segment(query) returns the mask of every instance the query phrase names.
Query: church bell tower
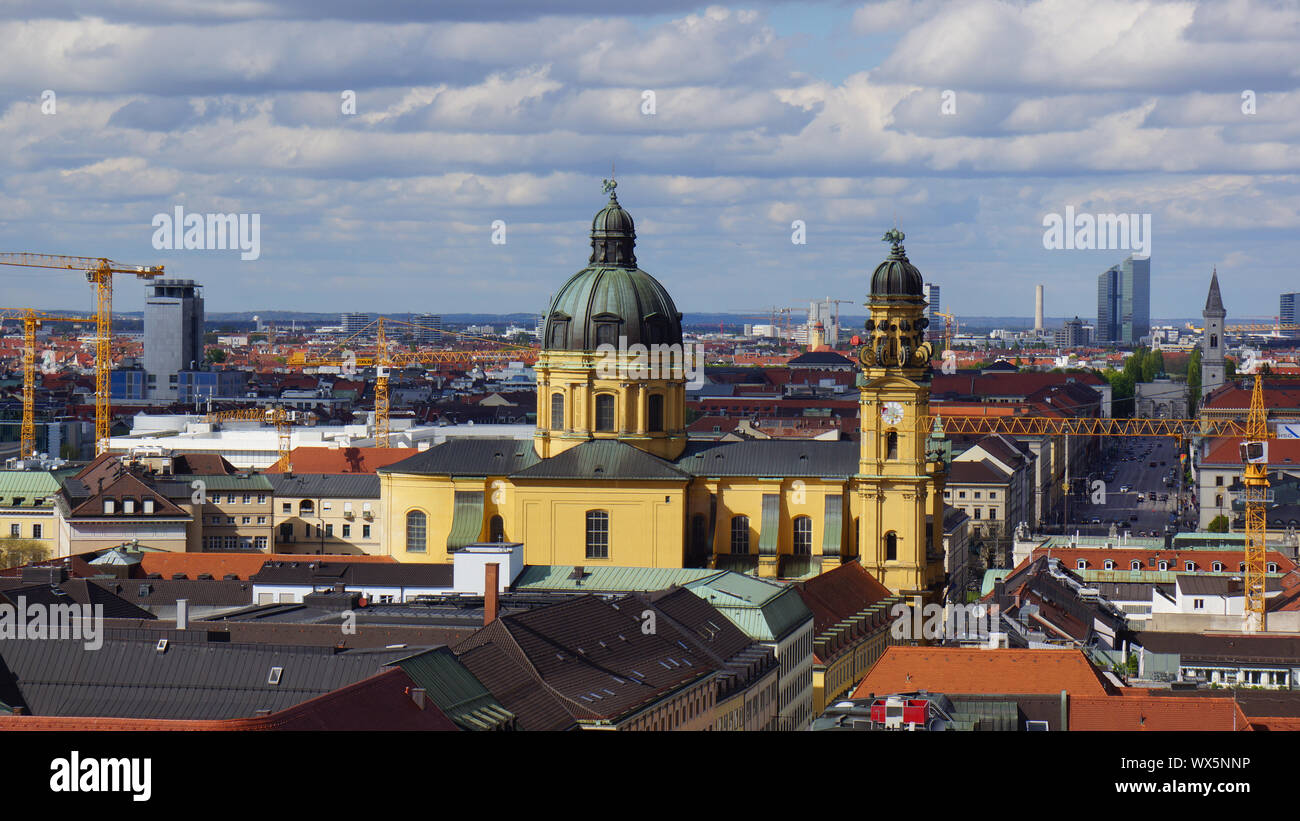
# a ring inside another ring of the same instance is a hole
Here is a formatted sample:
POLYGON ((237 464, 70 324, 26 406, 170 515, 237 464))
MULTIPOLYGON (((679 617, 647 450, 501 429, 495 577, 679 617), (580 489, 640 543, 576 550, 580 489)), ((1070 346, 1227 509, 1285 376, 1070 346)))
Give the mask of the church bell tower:
POLYGON ((891 253, 873 272, 863 344, 859 350, 860 430, 860 461, 853 496, 858 551, 862 565, 893 592, 937 599, 943 583, 943 486, 947 470, 928 421, 932 346, 926 339, 927 320, 922 275, 908 259, 902 245, 904 234, 894 228, 882 238, 891 244, 891 253))

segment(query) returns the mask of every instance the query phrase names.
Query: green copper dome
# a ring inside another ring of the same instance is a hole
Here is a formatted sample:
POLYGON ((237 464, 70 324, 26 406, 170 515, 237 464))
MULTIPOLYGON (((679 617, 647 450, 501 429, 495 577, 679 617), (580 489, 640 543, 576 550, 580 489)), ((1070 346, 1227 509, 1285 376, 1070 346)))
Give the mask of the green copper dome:
POLYGON ((543 350, 595 351, 602 344, 620 345, 620 336, 626 345, 682 344, 681 315, 667 291, 654 277, 636 267, 634 222, 614 196, 612 183, 607 182, 611 200, 594 218, 591 231, 592 251, 588 266, 571 277, 557 292, 547 313, 542 344, 543 350))
POLYGON ((892 243, 891 254, 877 266, 872 276, 870 294, 874 297, 912 297, 923 298, 923 278, 918 269, 910 263, 901 244, 904 234, 894 228, 884 236, 884 240, 892 243))

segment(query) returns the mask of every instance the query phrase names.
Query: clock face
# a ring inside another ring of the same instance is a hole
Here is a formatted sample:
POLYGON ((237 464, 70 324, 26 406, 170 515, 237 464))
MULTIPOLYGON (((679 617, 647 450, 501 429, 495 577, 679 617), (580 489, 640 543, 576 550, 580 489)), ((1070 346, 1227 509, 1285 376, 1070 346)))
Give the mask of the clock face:
POLYGON ((902 404, 898 402, 887 402, 882 405, 881 411, 882 419, 886 424, 893 425, 897 425, 903 420, 904 412, 902 404))

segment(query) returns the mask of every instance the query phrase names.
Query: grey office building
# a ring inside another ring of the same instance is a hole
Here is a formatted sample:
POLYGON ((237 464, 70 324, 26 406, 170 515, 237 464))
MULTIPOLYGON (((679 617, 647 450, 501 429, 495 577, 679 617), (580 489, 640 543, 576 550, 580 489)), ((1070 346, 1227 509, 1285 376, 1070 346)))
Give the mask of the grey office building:
POLYGON ((342 313, 340 316, 340 323, 345 334, 349 336, 362 332, 371 321, 369 314, 365 313, 342 313))
POLYGON ((415 333, 417 342, 434 344, 442 342, 442 315, 428 314, 416 314, 413 320, 413 324, 418 327, 415 333))
POLYGON ((927 303, 926 314, 929 324, 926 335, 927 339, 933 342, 942 342, 944 335, 944 317, 938 315, 943 309, 941 303, 941 288, 938 284, 930 283, 923 283, 923 296, 927 303))
POLYGON ((145 373, 145 399, 178 399, 178 376, 181 371, 201 368, 204 364, 204 302, 200 286, 192 280, 164 279, 150 282, 147 287, 144 322, 143 368, 145 373))
POLYGON ((1150 334, 1150 258, 1140 259, 1130 256, 1120 264, 1113 266, 1098 277, 1098 303, 1096 335, 1096 344, 1130 346, 1137 345, 1142 337, 1150 334))
MULTIPOLYGON (((1280 295, 1279 323, 1283 325, 1295 325, 1300 324, 1297 319, 1296 309, 1297 297, 1300 297, 1300 293, 1284 293, 1280 295)), ((1295 339, 1300 337, 1300 329, 1288 329, 1280 332, 1283 336, 1295 339)))

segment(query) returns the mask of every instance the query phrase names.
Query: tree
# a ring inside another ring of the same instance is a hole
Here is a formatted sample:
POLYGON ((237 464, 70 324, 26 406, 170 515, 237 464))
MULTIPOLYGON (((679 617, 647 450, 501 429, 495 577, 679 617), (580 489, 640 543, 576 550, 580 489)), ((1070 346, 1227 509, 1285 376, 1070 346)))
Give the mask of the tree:
POLYGON ((1147 356, 1143 364, 1144 370, 1144 377, 1143 381, 1150 382, 1157 376, 1165 373, 1163 353, 1159 351, 1152 351, 1147 356))
POLYGON ((225 350, 220 348, 209 348, 206 353, 206 359, 210 362, 219 364, 224 362, 226 360, 227 354, 225 350))
POLYGON ((1201 391, 1201 352, 1199 346, 1192 351, 1187 367, 1186 376, 1189 394, 1189 402, 1188 413, 1189 417, 1193 416, 1199 403, 1201 391))
POLYGON ((42 561, 49 557, 49 548, 41 542, 33 540, 9 537, 0 540, 0 567, 7 568, 30 563, 42 561))
POLYGON ((1230 358, 1225 358, 1225 381, 1235 379, 1237 372, 1236 361, 1230 358))
POLYGON ((1127 366, 1124 372, 1108 369, 1100 375, 1112 386, 1112 403, 1113 415, 1118 418, 1127 418, 1132 416, 1133 410, 1133 399, 1135 387, 1135 378, 1127 372, 1127 366))
POLYGON ((1215 517, 1207 526, 1207 531, 1215 533, 1226 533, 1229 529, 1229 522, 1227 516, 1222 514, 1215 517))

